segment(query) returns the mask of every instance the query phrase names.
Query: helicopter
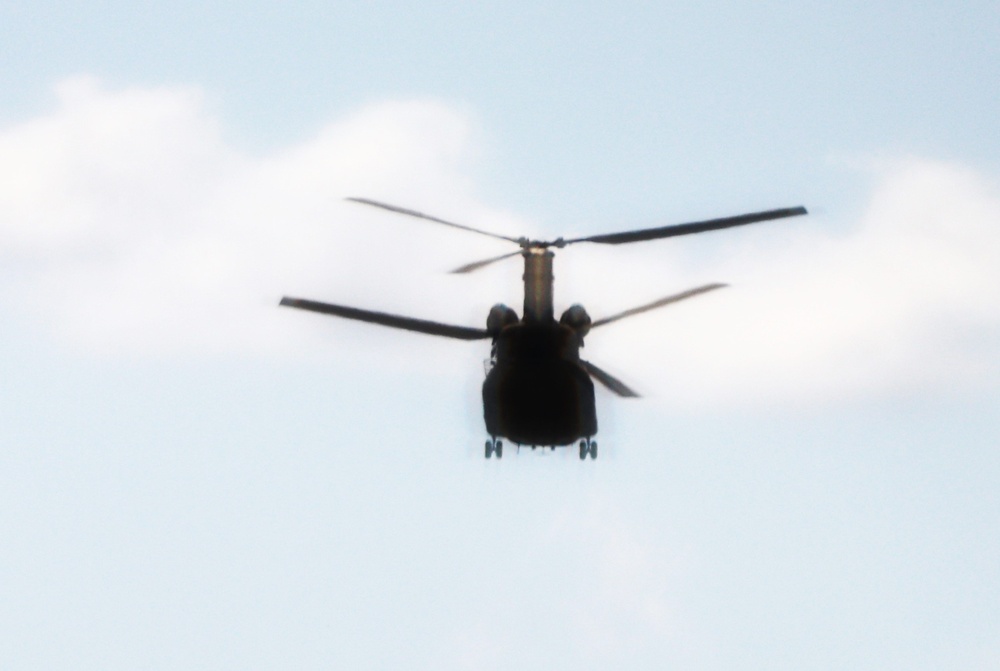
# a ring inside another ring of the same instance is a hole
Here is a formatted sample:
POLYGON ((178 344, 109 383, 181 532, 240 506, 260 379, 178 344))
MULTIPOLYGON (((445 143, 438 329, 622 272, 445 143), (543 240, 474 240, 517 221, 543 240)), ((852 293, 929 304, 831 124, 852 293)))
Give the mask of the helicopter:
POLYGON ((617 378, 580 356, 584 341, 592 329, 728 286, 723 283, 712 283, 693 288, 594 321, 580 303, 569 306, 556 322, 553 301, 553 250, 580 243, 617 245, 706 232, 807 214, 806 207, 798 206, 701 221, 607 234, 540 240, 498 234, 368 198, 349 197, 345 200, 516 244, 517 250, 457 267, 452 273, 465 274, 520 254, 524 262, 524 296, 522 316, 505 304, 495 304, 488 313, 485 329, 448 324, 300 298, 282 297, 280 305, 414 332, 463 340, 492 340, 491 354, 482 391, 484 419, 489 438, 485 444, 484 458, 503 457, 503 439, 534 448, 571 446, 579 441, 580 460, 597 458, 597 422, 593 379, 620 397, 635 398, 640 395, 617 378))

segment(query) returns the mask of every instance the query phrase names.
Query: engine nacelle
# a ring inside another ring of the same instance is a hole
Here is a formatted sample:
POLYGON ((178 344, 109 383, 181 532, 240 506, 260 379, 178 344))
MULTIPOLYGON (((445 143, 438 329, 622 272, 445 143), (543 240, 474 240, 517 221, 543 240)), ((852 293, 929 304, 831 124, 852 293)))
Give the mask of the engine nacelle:
POLYGON ((578 304, 574 304, 565 311, 560 318, 560 324, 567 326, 574 330, 581 339, 588 334, 593 321, 582 305, 578 304))
POLYGON ((498 303, 492 307, 488 316, 486 326, 487 330, 492 337, 496 338, 502 329, 507 326, 512 324, 516 324, 519 320, 518 316, 514 310, 503 304, 498 303))

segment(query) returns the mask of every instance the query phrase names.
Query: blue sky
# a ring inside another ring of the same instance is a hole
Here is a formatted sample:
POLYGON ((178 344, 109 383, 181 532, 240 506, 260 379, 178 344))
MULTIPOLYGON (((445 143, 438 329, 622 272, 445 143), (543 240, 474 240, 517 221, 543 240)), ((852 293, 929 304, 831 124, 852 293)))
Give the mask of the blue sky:
POLYGON ((989 3, 859 3, 795 9, 777 3, 466 5, 447 3, 133 5, 41 2, 0 8, 0 355, 0 577, 0 660, 5 668, 410 668, 993 669, 1000 665, 1000 451, 1000 171, 996 119, 1000 9, 989 3), (343 203, 346 195, 375 197, 509 234, 594 234, 804 203, 811 217, 629 248, 563 250, 556 258, 556 308, 582 301, 596 317, 713 280, 731 288, 619 324, 587 340, 588 356, 644 393, 632 403, 598 392, 601 459, 583 464, 565 451, 482 460, 481 348, 277 309, 281 294, 300 295, 477 326, 495 301, 520 306, 517 262, 456 279, 446 269, 506 250, 501 244, 343 203))

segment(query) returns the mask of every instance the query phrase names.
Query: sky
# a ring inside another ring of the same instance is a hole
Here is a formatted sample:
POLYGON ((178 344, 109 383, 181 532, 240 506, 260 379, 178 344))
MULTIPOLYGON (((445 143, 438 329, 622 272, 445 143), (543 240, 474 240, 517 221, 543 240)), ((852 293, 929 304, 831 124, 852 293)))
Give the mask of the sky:
POLYGON ((604 668, 993 670, 1000 665, 1000 140, 997 133, 1000 9, 995 3, 877 2, 791 7, 784 3, 348 3, 38 3, 0 6, 0 645, 4 669, 604 668), (637 401, 597 391, 600 457, 583 463, 569 450, 505 450, 503 460, 483 460, 483 344, 438 339, 277 308, 281 295, 300 296, 480 328, 497 301, 521 309, 521 270, 517 258, 462 277, 447 270, 508 251, 504 243, 346 202, 347 195, 375 198, 507 235, 547 238, 604 233, 802 204, 811 215, 708 234, 619 247, 576 245, 555 256, 555 310, 581 302, 595 319, 712 281, 731 286, 593 332, 585 356, 641 392, 637 401))

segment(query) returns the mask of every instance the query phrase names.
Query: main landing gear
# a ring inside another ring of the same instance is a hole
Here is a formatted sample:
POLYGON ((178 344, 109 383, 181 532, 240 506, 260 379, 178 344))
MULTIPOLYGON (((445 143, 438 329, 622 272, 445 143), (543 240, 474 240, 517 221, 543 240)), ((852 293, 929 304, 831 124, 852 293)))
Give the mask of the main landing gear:
POLYGON ((498 459, 502 458, 502 454, 503 444, 501 440, 494 438, 485 442, 485 458, 490 459, 494 453, 498 459))
MULTIPOLYGON (((580 441, 579 446, 579 454, 581 460, 585 460, 588 456, 592 459, 596 459, 597 455, 597 442, 589 437, 580 441)), ((497 459, 502 458, 503 448, 503 442, 499 439, 494 437, 485 442, 485 458, 490 459, 495 455, 497 459)), ((533 445, 531 447, 533 451, 540 446, 533 445)), ((549 446, 552 451, 556 450, 556 446, 549 446)), ((542 445, 543 451, 545 446, 542 445)))

